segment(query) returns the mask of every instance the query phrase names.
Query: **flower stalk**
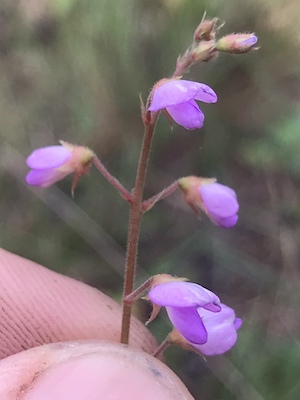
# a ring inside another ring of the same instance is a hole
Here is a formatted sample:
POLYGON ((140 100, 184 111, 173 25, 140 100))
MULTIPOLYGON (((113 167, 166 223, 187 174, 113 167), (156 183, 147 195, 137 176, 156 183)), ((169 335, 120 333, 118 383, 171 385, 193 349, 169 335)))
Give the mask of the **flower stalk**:
POLYGON ((164 189, 159 193, 144 201, 143 204, 143 211, 146 212, 150 210, 157 202, 163 199, 164 199, 174 192, 179 186, 178 181, 176 181, 164 189))
POLYGON ((130 203, 132 200, 132 194, 120 183, 118 179, 111 174, 106 168, 97 156, 93 156, 93 163, 94 165, 103 176, 119 193, 123 199, 130 203))
POLYGON ((152 357, 158 357, 170 346, 169 335, 168 335, 155 351, 152 355, 154 356, 152 357))
MULTIPOLYGON (((129 226, 127 241, 126 263, 125 266, 123 295, 123 299, 133 292, 134 286, 135 273, 138 247, 140 228, 143 211, 143 195, 146 175, 149 157, 156 123, 159 113, 157 112, 151 114, 151 119, 145 126, 144 137, 136 176, 135 185, 133 191, 130 209, 129 226)), ((131 316, 131 305, 126 304, 123 300, 122 324, 121 333, 121 343, 128 344, 129 340, 129 336, 131 316)))

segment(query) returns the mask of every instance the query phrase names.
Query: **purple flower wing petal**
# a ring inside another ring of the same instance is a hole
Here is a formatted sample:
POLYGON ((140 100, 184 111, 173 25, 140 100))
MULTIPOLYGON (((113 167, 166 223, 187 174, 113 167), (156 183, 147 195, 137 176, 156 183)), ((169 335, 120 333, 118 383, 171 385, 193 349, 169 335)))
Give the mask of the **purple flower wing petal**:
POLYGON ((189 101, 178 105, 167 107, 167 110, 171 117, 180 125, 189 130, 199 129, 203 126, 204 120, 204 115, 197 104, 193 99, 189 101))
POLYGON ((27 164, 30 168, 38 170, 57 168, 67 161, 71 155, 71 152, 67 148, 57 145, 59 146, 50 146, 37 149, 32 152, 27 159, 27 164))
POLYGON ((199 191, 206 209, 208 213, 212 215, 212 217, 225 218, 230 217, 237 213, 239 209, 239 206, 237 201, 235 192, 230 188, 224 185, 216 183, 202 185, 199 189, 199 191))
POLYGON ((234 310, 224 304, 221 304, 222 310, 218 313, 212 313, 201 308, 197 309, 199 313, 202 318, 203 323, 207 332, 208 338, 206 343, 201 345, 194 345, 195 348, 199 350, 202 354, 210 356, 215 355, 222 354, 229 350, 235 343, 237 339, 237 334, 236 330, 235 321, 240 320, 235 317, 234 310))
POLYGON ((209 103, 213 103, 217 101, 217 96, 215 92, 208 86, 204 84, 196 82, 185 80, 175 80, 166 83, 161 86, 155 90, 153 96, 151 106, 149 107, 149 111, 156 111, 175 105, 181 104, 189 101, 194 99, 209 103))
POLYGON ((201 318, 198 313, 196 308, 190 308, 192 307, 185 308, 167 307, 166 309, 169 317, 173 325, 182 335, 186 340, 193 344, 204 344, 207 340, 207 333, 203 324, 201 318))
POLYGON ((26 181, 29 185, 42 187, 45 188, 50 186, 56 182, 62 179, 71 172, 66 172, 50 169, 52 170, 32 170, 28 173, 26 177, 26 181))
POLYGON ((197 284, 189 282, 168 282, 157 285, 149 291, 148 295, 151 301, 156 304, 161 306, 170 307, 195 307, 204 306, 208 304, 213 303, 217 304, 220 303, 220 299, 212 292, 208 290, 197 284))

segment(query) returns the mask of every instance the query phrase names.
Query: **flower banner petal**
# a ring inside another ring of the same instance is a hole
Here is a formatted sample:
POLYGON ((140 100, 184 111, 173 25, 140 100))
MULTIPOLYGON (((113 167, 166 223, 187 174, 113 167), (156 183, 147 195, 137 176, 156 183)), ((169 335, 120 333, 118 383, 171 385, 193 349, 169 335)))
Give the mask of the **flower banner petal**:
POLYGON ((220 304, 220 299, 212 292, 208 290, 197 284, 189 282, 166 282, 155 286, 149 291, 148 296, 151 301, 156 304, 161 306, 170 307, 197 307, 206 305, 212 303, 220 304))

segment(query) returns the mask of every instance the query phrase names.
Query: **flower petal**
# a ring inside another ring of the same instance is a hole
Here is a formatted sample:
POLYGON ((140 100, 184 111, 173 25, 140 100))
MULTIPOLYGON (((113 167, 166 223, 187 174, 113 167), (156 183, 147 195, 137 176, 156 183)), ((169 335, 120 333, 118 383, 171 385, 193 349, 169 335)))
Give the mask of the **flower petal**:
POLYGON ((70 172, 56 170, 54 169, 47 170, 43 169, 45 170, 32 170, 28 173, 26 177, 26 181, 29 185, 42 187, 45 188, 50 186, 56 182, 62 179, 70 173, 70 172))
POLYGON ((230 228, 237 224, 238 219, 238 215, 236 214, 225 218, 213 217, 210 214, 209 216, 212 222, 221 227, 226 228, 230 228))
POLYGON ((194 98, 196 100, 201 101, 207 103, 216 103, 218 99, 217 94, 213 91, 214 90, 207 85, 202 83, 197 83, 198 87, 198 91, 194 98))
POLYGON ((171 117, 180 125, 189 130, 198 129, 202 127, 204 122, 204 115, 197 104, 193 99, 189 101, 178 105, 167 107, 167 110, 171 117))
POLYGON ((166 282, 155 286, 149 291, 148 296, 151 301, 156 304, 161 306, 170 307, 199 307, 204 306, 212 303, 217 304, 221 303, 219 297, 212 292, 205 288, 195 283, 187 282, 166 282))
POLYGON ((241 318, 236 318, 235 322, 235 326, 236 330, 239 330, 242 325, 243 322, 241 318))
POLYGON ((238 326, 241 327, 241 319, 236 319, 234 310, 224 304, 221 303, 222 310, 218 313, 212 313, 199 307, 198 311, 207 332, 207 343, 200 345, 193 345, 196 349, 200 351, 202 354, 210 356, 215 355, 222 354, 229 350, 235 343, 237 339, 237 329, 235 325, 236 321, 238 326))
POLYGON ((230 188, 224 185, 217 183, 212 183, 200 186, 199 191, 203 201, 205 207, 208 213, 212 215, 212 217, 223 218, 231 217, 238 212, 239 208, 235 192, 230 188))
POLYGON ((175 105, 181 104, 189 101, 193 99, 199 100, 208 103, 213 103, 217 101, 217 96, 215 92, 208 86, 202 83, 192 81, 184 80, 175 80, 166 83, 156 89, 154 92, 151 105, 149 108, 149 111, 156 111, 175 105))
POLYGON ((67 161, 70 157, 72 153, 66 148, 62 146, 56 145, 58 146, 50 146, 37 149, 32 152, 27 159, 27 164, 30 168, 40 170, 56 168, 60 166, 67 161))
POLYGON ((193 344, 204 344, 207 340, 207 333, 201 318, 198 313, 196 308, 189 307, 185 308, 167 307, 166 309, 169 317, 173 325, 181 334, 188 341, 193 344))
POLYGON ((212 303, 208 303, 208 304, 201 306, 205 309, 212 312, 219 312, 221 309, 220 305, 212 303))

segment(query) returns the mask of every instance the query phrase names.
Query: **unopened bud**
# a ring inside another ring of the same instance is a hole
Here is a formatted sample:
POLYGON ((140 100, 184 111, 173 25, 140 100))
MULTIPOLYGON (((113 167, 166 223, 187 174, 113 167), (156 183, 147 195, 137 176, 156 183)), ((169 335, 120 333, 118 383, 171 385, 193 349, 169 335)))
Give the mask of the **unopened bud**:
POLYGON ((213 18, 215 19, 209 20, 203 19, 200 23, 196 29, 194 33, 194 40, 197 42, 202 41, 200 40, 209 41, 215 39, 216 33, 216 23, 217 25, 218 18, 213 18))
POLYGON ((27 159, 27 164, 31 169, 26 178, 27 183, 34 186, 47 187, 61 180, 68 175, 75 172, 72 188, 72 194, 80 176, 84 175, 88 170, 94 156, 94 153, 88 148, 81 146, 73 145, 67 142, 61 141, 59 146, 49 146, 37 149, 32 152, 27 159))
POLYGON ((201 209, 210 219, 215 224, 224 228, 231 228, 237 223, 239 206, 235 191, 224 185, 217 183, 215 179, 201 178, 190 176, 178 180, 179 186, 184 193, 185 199, 194 211, 198 214, 198 209, 201 209))
POLYGON ((217 54, 216 49, 216 44, 214 40, 210 40, 212 41, 202 41, 193 49, 192 54, 193 58, 195 62, 202 61, 209 61, 213 59, 217 54))
POLYGON ((200 209, 204 208, 203 202, 199 193, 199 189, 203 184, 207 184, 216 182, 216 179, 212 178, 202 178, 194 176, 187 176, 189 177, 180 178, 178 181, 179 187, 182 191, 184 195, 186 201, 194 211, 198 214, 200 209))
POLYGON ((242 34, 232 34, 225 36, 218 40, 216 44, 216 48, 218 51, 237 54, 244 53, 248 52, 252 50, 258 49, 254 47, 258 40, 256 34, 246 34, 240 33, 242 34))

